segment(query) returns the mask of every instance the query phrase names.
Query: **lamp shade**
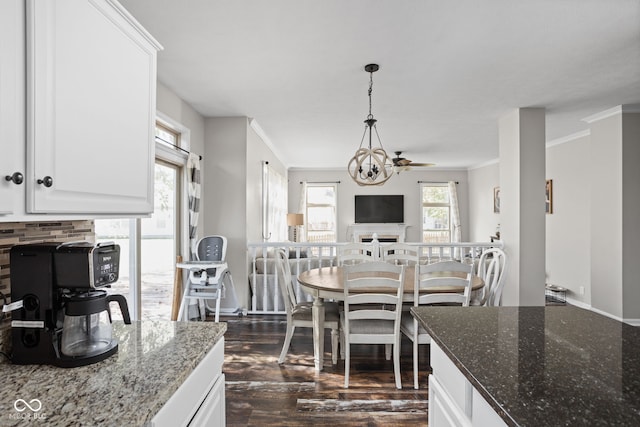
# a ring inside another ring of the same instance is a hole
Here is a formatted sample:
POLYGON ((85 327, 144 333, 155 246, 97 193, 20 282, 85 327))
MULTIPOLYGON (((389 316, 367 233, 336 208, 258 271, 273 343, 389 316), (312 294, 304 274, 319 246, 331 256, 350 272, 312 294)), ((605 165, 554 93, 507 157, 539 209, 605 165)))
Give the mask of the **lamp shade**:
POLYGON ((297 226, 304 225, 304 215, 302 214, 291 213, 287 214, 287 225, 290 226, 297 226))

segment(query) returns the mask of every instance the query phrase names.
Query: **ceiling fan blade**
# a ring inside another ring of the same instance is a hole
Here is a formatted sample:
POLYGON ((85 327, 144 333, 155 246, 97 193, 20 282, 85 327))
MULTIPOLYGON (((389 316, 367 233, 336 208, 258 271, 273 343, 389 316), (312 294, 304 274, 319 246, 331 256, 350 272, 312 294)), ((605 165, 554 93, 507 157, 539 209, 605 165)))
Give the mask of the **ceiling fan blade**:
POLYGON ((435 164, 433 163, 418 163, 412 162, 408 165, 414 167, 426 167, 435 166, 435 164))

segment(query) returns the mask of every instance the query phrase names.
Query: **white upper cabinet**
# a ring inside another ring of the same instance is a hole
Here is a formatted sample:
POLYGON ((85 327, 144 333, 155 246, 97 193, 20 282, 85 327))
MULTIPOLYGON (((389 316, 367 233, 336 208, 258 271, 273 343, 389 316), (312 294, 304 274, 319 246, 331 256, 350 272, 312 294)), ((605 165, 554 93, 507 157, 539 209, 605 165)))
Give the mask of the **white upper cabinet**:
POLYGON ((3 0, 0 4, 0 219, 5 215, 11 215, 24 210, 25 174, 25 102, 24 31, 24 0, 3 0))
POLYGON ((156 80, 156 54, 160 46, 117 2, 104 0, 63 0, 49 1, 29 0, 27 6, 27 172, 32 185, 27 185, 27 211, 33 213, 150 213, 153 209, 154 132, 156 80))
MULTIPOLYGON (((25 17, 22 28, 2 29, 3 33, 11 31, 16 43, 2 45, 2 52, 15 53, 17 64, 2 64, 2 86, 7 74, 26 62, 26 71, 16 78, 17 93, 15 102, 6 101, 2 96, 2 106, 24 111, 21 122, 26 135, 17 135, 8 151, 14 161, 1 160, 2 192, 22 189, 22 194, 0 206, 1 220, 30 220, 34 214, 59 214, 46 216, 84 215, 90 217, 118 214, 145 214, 153 211, 154 138, 157 52, 161 47, 120 4, 112 0, 63 0, 49 1, 33 0, 21 1, 9 0, 14 10, 20 4, 21 11, 9 10, 15 16, 21 12, 25 17), (20 186, 4 177, 22 170, 24 181, 20 186)), ((0 122, 21 120, 2 108, 0 122)), ((9 144, 3 127, 1 145, 3 156, 9 144)), ((3 1, 0 9, 3 21, 10 21, 4 11, 10 7, 3 1)))

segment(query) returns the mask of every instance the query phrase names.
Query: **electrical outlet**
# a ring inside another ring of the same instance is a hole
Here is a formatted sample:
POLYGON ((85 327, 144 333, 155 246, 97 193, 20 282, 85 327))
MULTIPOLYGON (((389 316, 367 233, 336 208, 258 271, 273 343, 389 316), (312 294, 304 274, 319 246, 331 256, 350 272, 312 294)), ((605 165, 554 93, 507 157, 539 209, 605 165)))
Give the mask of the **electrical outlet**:
POLYGON ((584 286, 580 286, 579 289, 579 293, 580 295, 584 295, 585 294, 585 290, 584 286))

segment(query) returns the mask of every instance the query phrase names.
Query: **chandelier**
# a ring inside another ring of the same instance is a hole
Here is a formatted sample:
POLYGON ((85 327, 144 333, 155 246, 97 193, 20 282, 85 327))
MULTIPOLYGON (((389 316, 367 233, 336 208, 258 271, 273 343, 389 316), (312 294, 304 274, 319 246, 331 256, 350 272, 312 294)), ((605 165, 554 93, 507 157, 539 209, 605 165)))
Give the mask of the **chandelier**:
POLYGON ((371 110, 372 103, 371 99, 373 83, 373 73, 379 70, 378 64, 369 64, 364 67, 366 72, 370 73, 370 82, 368 91, 369 103, 369 113, 365 121, 365 128, 360 145, 354 156, 350 160, 348 166, 348 170, 351 177, 357 184, 362 186, 375 185, 383 185, 392 175, 393 163, 383 148, 380 138, 378 134, 376 124, 377 120, 373 116, 371 110), (374 130, 379 146, 374 148, 372 144, 374 130), (362 147, 368 132, 368 147, 362 147))

